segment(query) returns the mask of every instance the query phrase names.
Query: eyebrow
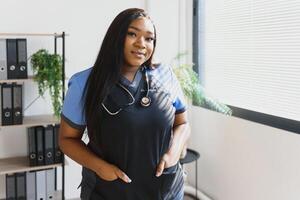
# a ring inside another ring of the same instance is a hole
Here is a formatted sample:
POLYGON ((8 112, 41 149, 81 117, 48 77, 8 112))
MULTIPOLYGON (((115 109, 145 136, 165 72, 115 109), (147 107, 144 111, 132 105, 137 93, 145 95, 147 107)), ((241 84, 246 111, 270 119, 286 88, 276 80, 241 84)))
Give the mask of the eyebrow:
MULTIPOLYGON (((142 30, 138 28, 133 26, 130 26, 128 27, 134 29, 138 31, 142 31, 142 30)), ((153 35, 154 35, 154 33, 150 31, 147 31, 147 33, 149 33, 153 35)))

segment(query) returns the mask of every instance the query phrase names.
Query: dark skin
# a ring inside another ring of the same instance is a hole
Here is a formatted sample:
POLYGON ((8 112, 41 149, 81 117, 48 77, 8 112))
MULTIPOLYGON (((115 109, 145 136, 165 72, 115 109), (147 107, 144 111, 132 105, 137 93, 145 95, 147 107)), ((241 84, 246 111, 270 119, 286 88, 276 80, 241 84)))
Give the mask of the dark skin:
MULTIPOLYGON (((107 181, 112 181, 119 178, 125 182, 130 183, 131 181, 129 177, 121 170, 116 166, 105 161, 89 150, 85 144, 81 139, 84 131, 82 131, 71 127, 65 120, 61 119, 59 142, 60 147, 63 152, 72 159, 81 165, 92 170, 101 178, 107 181)), ((146 18, 142 17, 135 20, 130 24, 126 38, 124 48, 125 64, 122 68, 121 74, 129 80, 132 81, 137 71, 143 63, 145 63, 151 56, 153 52, 154 28, 152 22, 146 18)), ((164 154, 157 167, 156 174, 157 177, 161 175, 164 169, 175 165, 178 161, 190 134, 190 130, 187 118, 187 112, 183 112, 183 113, 175 115, 175 118, 173 126, 173 137, 170 148, 167 153, 164 154)))

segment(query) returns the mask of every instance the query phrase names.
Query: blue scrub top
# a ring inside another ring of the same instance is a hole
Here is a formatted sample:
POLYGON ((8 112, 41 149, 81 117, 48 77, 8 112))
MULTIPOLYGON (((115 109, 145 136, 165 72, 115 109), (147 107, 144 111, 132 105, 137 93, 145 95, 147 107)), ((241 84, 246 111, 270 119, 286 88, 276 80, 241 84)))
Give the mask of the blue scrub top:
MULTIPOLYGON (((99 101, 99 112, 102 112, 101 127, 101 133, 97 142, 91 140, 88 146, 94 153, 108 162, 117 166, 129 176, 133 181, 129 184, 125 183, 121 180, 110 181, 106 181, 97 176, 94 172, 84 167, 82 172, 81 195, 81 199, 114 200, 118 199, 127 200, 174 200, 177 196, 182 194, 183 188, 183 179, 181 167, 178 163, 174 166, 165 169, 159 179, 155 175, 157 166, 161 158, 168 150, 173 133, 173 125, 176 114, 184 112, 186 108, 183 95, 178 82, 172 70, 166 66, 160 65, 155 68, 146 68, 149 79, 149 95, 152 104, 148 107, 142 107, 140 104, 140 99, 145 96, 147 89, 146 81, 142 78, 145 72, 137 71, 133 81, 131 82, 124 77, 120 77, 120 83, 129 90, 136 100, 134 104, 126 107, 118 114, 113 116, 109 114, 104 110, 99 101)), ((83 90, 91 69, 74 74, 69 83, 69 88, 65 100, 62 113, 62 116, 73 128, 84 129, 86 125, 83 110, 84 102, 84 98, 82 98, 83 90)), ((106 99, 103 103, 111 110, 116 110, 125 102, 120 102, 126 94, 123 88, 116 85, 111 91, 106 99)))
MULTIPOLYGON (((85 85, 92 68, 89 68, 85 70, 77 73, 73 75, 69 81, 68 86, 68 90, 65 97, 62 110, 62 117, 74 128, 81 129, 85 129, 86 123, 85 117, 83 112, 84 106, 84 100, 83 93, 85 85)), ((149 75, 149 79, 157 84, 162 87, 165 92, 168 93, 173 105, 176 110, 176 115, 183 112, 187 109, 184 96, 179 83, 176 77, 171 68, 167 65, 161 64, 154 68, 146 68, 149 75)), ((120 79, 121 83, 130 87, 137 87, 139 81, 141 77, 141 71, 139 70, 137 75, 132 83, 122 76, 120 79)))

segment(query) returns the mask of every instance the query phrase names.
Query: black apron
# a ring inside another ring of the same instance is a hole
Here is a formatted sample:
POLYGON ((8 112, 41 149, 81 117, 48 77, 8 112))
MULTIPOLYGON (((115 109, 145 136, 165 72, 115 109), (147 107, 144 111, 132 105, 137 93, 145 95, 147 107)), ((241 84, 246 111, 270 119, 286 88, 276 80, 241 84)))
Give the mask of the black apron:
POLYGON ((89 142, 88 147, 99 156, 106 161, 115 165, 125 172, 132 181, 131 183, 125 183, 122 179, 117 179, 113 181, 107 181, 100 178, 92 171, 86 168, 82 169, 81 199, 104 200, 172 200, 179 193, 183 191, 183 176, 181 167, 179 163, 171 167, 164 170, 163 174, 159 177, 155 176, 157 167, 161 158, 168 149, 173 132, 173 126, 175 115, 175 111, 168 93, 162 87, 149 80, 150 89, 149 94, 152 104, 148 107, 142 107, 140 103, 141 98, 145 96, 147 89, 146 81, 142 77, 136 92, 127 87, 133 95, 135 99, 135 104, 126 107, 125 104, 131 101, 130 97, 124 89, 119 86, 115 86, 104 103, 110 111, 115 111, 122 107, 122 111, 114 116, 108 114, 102 107, 101 132, 98 143, 93 141, 89 142))

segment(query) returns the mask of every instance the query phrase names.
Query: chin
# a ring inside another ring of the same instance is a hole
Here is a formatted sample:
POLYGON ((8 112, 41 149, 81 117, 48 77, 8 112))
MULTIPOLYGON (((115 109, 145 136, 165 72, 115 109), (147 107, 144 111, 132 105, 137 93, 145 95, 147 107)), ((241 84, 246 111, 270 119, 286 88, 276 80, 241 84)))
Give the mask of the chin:
POLYGON ((144 62, 136 62, 128 64, 133 67, 137 67, 141 66, 144 62))

